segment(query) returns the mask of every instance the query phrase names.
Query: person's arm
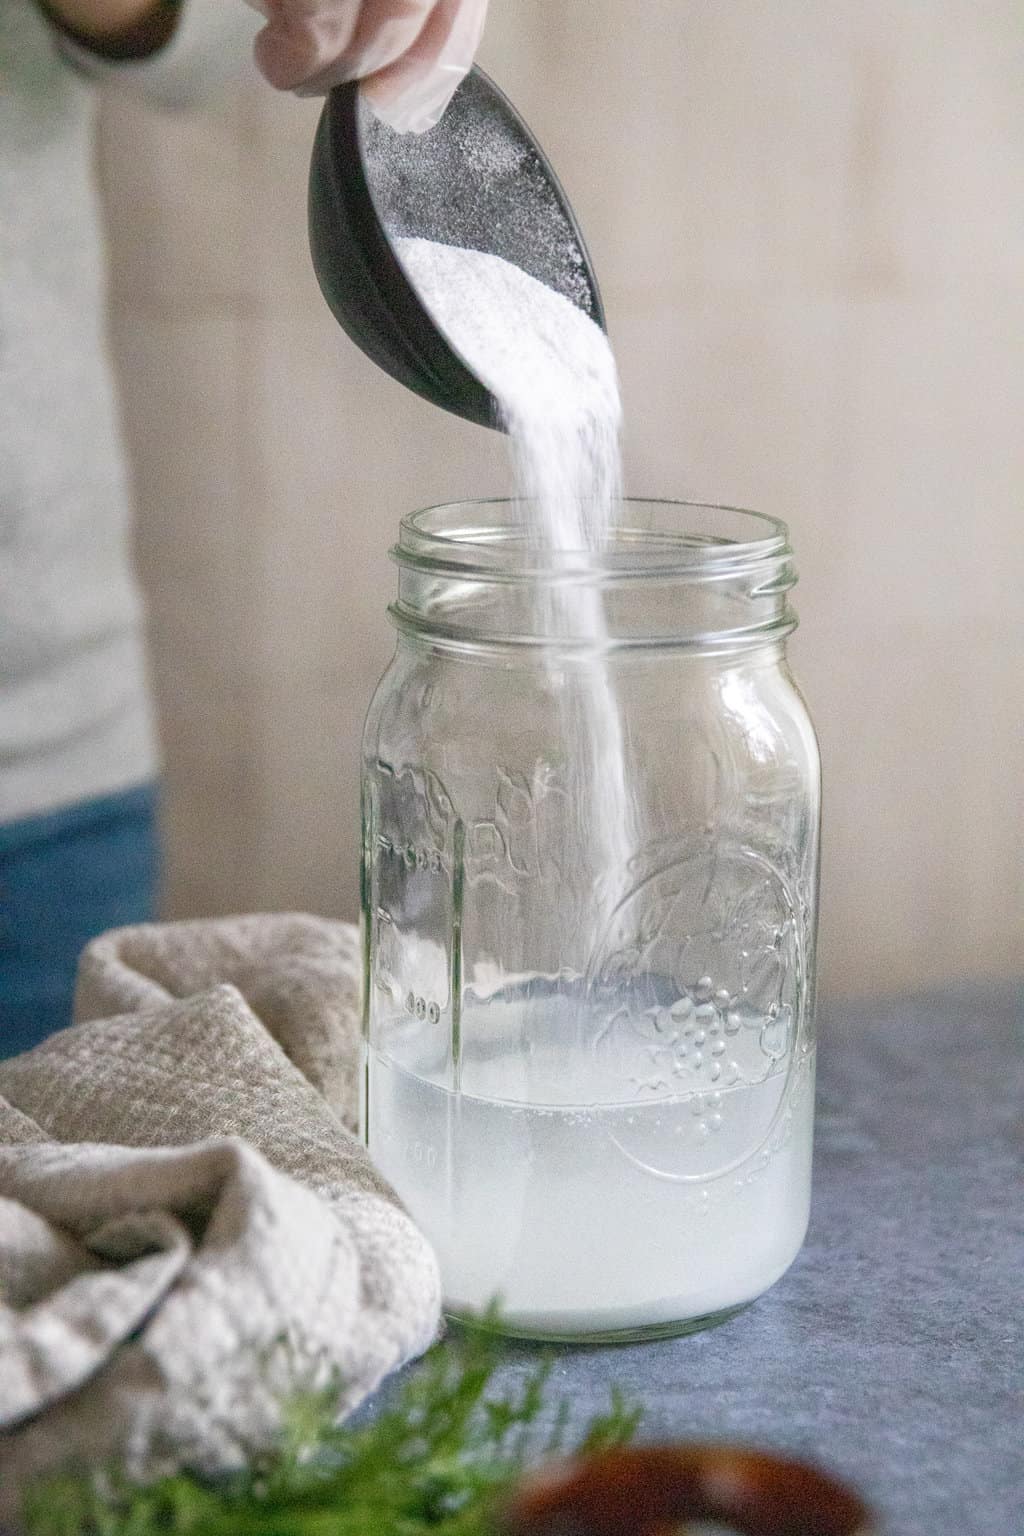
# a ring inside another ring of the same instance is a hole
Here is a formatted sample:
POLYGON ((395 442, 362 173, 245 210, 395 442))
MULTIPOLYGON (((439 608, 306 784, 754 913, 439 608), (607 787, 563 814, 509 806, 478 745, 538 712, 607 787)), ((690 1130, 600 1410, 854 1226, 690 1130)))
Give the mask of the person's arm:
POLYGON ((60 29, 79 43, 105 57, 116 59, 137 59, 144 58, 164 47, 174 33, 180 11, 180 0, 40 0, 43 9, 60 29))

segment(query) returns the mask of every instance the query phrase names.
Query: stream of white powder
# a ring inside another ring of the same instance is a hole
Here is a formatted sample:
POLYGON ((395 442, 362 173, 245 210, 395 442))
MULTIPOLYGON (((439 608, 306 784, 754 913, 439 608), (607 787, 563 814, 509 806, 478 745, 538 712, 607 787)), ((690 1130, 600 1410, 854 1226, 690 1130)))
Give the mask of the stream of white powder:
MULTIPOLYGON (((613 352, 605 333, 582 309, 514 264, 492 254, 406 237, 395 242, 402 264, 427 309, 457 351, 498 402, 512 447, 517 492, 541 564, 553 570, 570 562, 576 571, 596 562, 608 539, 621 489, 621 404, 613 352)), ((580 773, 579 792, 589 802, 579 809, 603 855, 609 884, 619 886, 632 851, 630 796, 626 777, 620 715, 606 661, 608 634, 599 580, 538 587, 534 612, 540 633, 584 643, 588 654, 583 673, 582 707, 562 711, 568 754, 580 773)))

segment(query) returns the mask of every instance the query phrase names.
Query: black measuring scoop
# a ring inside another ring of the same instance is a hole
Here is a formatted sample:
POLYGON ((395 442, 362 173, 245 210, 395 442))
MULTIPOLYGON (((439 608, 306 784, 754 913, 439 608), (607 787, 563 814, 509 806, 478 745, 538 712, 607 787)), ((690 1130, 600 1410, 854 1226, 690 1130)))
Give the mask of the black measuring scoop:
POLYGON ((391 242, 401 237, 416 237, 491 253, 514 263, 579 306, 604 328, 605 320, 596 280, 574 213, 548 161, 524 121, 491 79, 476 67, 465 77, 440 123, 422 135, 396 133, 378 119, 362 99, 356 83, 335 87, 327 97, 314 142, 309 191, 310 242, 316 275, 328 305, 349 337, 384 371, 429 401, 481 425, 499 426, 496 402, 435 324, 405 272, 391 242))

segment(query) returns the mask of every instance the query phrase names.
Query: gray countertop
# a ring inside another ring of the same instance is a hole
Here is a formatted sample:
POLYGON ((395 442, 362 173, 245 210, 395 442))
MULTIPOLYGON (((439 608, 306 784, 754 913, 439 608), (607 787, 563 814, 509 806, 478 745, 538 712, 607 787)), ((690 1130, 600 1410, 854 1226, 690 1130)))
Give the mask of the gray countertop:
MULTIPOLYGON (((1024 1536, 1024 1009, 1024 988, 822 1009, 813 1212, 806 1245, 791 1271, 752 1308, 715 1330, 677 1340, 630 1346, 559 1349, 552 1384, 581 1420, 605 1405, 613 1382, 644 1406, 643 1438, 730 1439, 806 1456, 848 1478, 877 1509, 885 1536, 1024 1536)), ((508 1384, 528 1371, 537 1354, 530 1346, 508 1345, 502 1372, 508 1384)))

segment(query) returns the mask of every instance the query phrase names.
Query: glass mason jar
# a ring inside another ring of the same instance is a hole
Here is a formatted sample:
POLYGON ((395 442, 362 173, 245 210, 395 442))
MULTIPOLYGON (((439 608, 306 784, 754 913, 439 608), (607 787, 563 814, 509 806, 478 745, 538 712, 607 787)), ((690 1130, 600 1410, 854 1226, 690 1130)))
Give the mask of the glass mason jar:
POLYGON ((719 1319, 753 1300, 783 1274, 801 1247, 809 1211, 814 1065, 814 969, 819 823, 819 761, 813 727, 786 664, 785 643, 797 621, 787 599, 796 577, 785 525, 755 512, 629 500, 596 564, 566 557, 555 571, 540 564, 514 503, 492 502, 436 507, 405 519, 394 555, 400 569, 396 655, 378 687, 365 727, 363 777, 363 909, 366 979, 362 1126, 371 1155, 439 1253, 448 1312, 471 1320, 497 1299, 505 1331, 547 1339, 619 1339, 678 1333, 719 1319))

